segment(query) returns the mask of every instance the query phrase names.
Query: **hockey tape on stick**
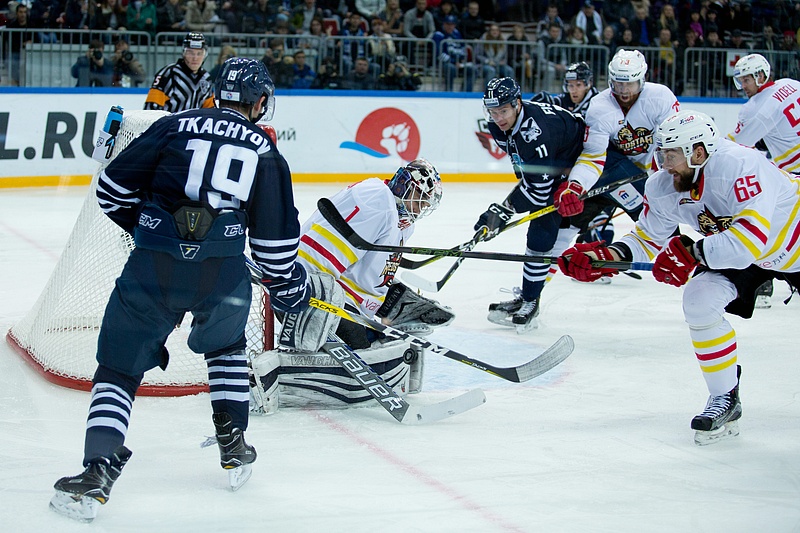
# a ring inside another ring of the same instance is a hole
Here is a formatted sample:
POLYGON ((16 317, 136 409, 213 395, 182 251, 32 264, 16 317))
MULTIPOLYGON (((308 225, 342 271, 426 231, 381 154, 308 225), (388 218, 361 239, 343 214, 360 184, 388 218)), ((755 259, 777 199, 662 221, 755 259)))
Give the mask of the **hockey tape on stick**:
MULTIPOLYGON (((449 249, 385 245, 371 243, 362 238, 344 219, 330 200, 326 198, 321 198, 317 205, 320 212, 336 231, 342 235, 351 245, 361 250, 395 253, 405 253, 427 255, 438 257, 459 257, 489 260, 524 262, 534 262, 544 264, 557 264, 558 257, 548 256, 517 254, 494 252, 479 252, 457 249, 459 248, 449 249)), ((652 270, 652 263, 637 263, 622 261, 593 261, 591 265, 622 270, 652 270)))

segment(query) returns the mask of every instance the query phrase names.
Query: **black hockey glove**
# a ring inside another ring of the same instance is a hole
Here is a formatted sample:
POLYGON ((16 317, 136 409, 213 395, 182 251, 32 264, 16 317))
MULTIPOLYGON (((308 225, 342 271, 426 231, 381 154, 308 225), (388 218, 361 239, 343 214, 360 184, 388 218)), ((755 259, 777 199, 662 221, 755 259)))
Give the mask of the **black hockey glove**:
POLYGON ((262 279, 262 284, 268 289, 270 296, 270 303, 272 308, 277 311, 287 313, 298 313, 307 308, 311 291, 308 286, 306 270, 301 264, 296 262, 293 270, 290 279, 262 279))
POLYGON ((510 220, 514 213, 513 209, 500 204, 492 203, 487 210, 481 214, 473 229, 477 231, 485 227, 486 229, 486 234, 483 240, 487 240, 497 235, 505 226, 510 220))

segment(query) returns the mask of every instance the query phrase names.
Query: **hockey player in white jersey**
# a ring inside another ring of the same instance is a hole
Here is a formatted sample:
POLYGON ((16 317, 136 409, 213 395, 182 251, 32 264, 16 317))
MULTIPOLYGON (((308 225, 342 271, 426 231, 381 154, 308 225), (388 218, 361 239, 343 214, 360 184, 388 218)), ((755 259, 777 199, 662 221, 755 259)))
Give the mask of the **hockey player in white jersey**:
POLYGON ((645 206, 632 232, 608 246, 598 242, 579 244, 565 251, 558 263, 565 274, 581 281, 590 281, 616 272, 591 265, 592 260, 654 261, 653 276, 658 281, 679 287, 685 284, 683 310, 696 356, 710 395, 705 410, 692 419, 691 426, 696 431, 695 442, 701 446, 739 433, 737 421, 743 414, 738 390, 741 368, 737 363, 737 342, 734 330, 725 317, 725 312, 748 318, 752 316, 757 288, 766 280, 783 279, 794 287, 800 286, 800 262, 793 261, 800 252, 800 242, 793 238, 800 227, 798 196, 800 179, 775 167, 763 154, 720 137, 716 124, 706 114, 683 110, 660 125, 656 134, 658 171, 647 180, 645 206), (686 235, 673 236, 679 224, 689 225, 704 237, 696 242, 686 235))
MULTIPOLYGON (((369 401, 373 398, 329 356, 320 350, 329 332, 333 332, 364 359, 390 385, 401 393, 418 391, 421 386, 423 359, 419 349, 404 341, 386 342, 371 330, 319 310, 309 310, 295 317, 289 315, 283 322, 278 339, 279 349, 260 354, 253 363, 255 381, 252 385, 251 412, 261 414, 273 412, 277 407, 344 407, 369 401)), ((451 311, 419 295, 393 279, 401 260, 399 254, 361 250, 348 243, 317 210, 303 225, 298 259, 308 272, 317 297, 355 313, 370 317, 377 316, 394 327, 418 335, 430 334, 431 328, 449 323, 455 317, 451 311)), ((371 178, 347 187, 332 197, 331 202, 359 235, 374 243, 397 246, 407 242, 414 230, 414 223, 437 208, 442 195, 441 180, 435 168, 425 159, 417 159, 400 168, 391 180, 371 178)))
MULTIPOLYGON (((733 132, 728 134, 729 139, 746 146, 754 146, 762 140, 774 162, 779 168, 795 174, 800 174, 800 107, 797 103, 800 89, 800 82, 786 78, 775 81, 770 80, 770 63, 761 54, 750 54, 738 60, 734 68, 733 82, 737 89, 743 90, 748 99, 740 110, 737 124, 733 132)), ((762 308, 770 307, 769 300, 772 294, 772 283, 770 282, 760 288, 756 306, 762 308)))
MULTIPOLYGON (((582 151, 570 174, 568 191, 578 195, 596 186, 602 186, 621 179, 651 170, 654 148, 653 135, 658 125, 671 115, 679 110, 679 103, 671 90, 663 85, 645 81, 648 66, 640 51, 620 49, 615 54, 608 66, 609 78, 609 88, 601 92, 592 99, 585 116, 587 129, 582 151)), ((608 207, 619 205, 635 220, 642 208, 644 182, 640 181, 579 203, 576 208, 577 213, 571 217, 571 223, 582 233, 586 231, 595 217, 608 207)))

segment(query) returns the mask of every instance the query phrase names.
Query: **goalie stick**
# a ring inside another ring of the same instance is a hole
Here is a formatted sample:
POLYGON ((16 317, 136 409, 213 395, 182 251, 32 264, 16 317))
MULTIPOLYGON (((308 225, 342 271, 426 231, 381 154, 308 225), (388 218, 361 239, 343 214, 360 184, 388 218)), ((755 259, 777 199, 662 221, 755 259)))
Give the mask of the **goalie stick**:
MULTIPOLYGON (((479 406, 487 401, 482 389, 475 389, 450 399, 428 405, 416 406, 410 404, 400 396, 355 352, 344 343, 335 334, 330 333, 321 349, 329 355, 355 380, 388 412, 400 423, 409 424, 421 424, 441 420, 464 412, 479 406)), ((251 282, 263 286, 261 279, 262 272, 259 266, 245 255, 246 264, 251 271, 251 282)), ((325 306, 336 307, 319 300, 312 298, 317 304, 313 306, 328 311, 325 306)))
MULTIPOLYGON (((580 197, 583 200, 603 194, 624 185, 645 179, 650 175, 646 172, 625 178, 600 187, 595 188, 583 193, 580 197)), ((552 205, 531 213, 511 222, 498 231, 497 235, 504 232, 509 229, 520 225, 524 223, 555 211, 555 207, 552 205)), ((447 256, 447 254, 441 254, 418 261, 401 258, 400 267, 405 269, 412 270, 420 268, 447 256)), ((450 249, 453 252, 460 250, 472 250, 478 242, 491 240, 494 236, 484 239, 482 235, 477 241, 477 232, 473 239, 450 249)))
MULTIPOLYGON (((375 244, 365 240, 347 223, 329 199, 321 198, 318 202, 318 209, 323 216, 332 226, 338 232, 352 245, 362 250, 395 253, 406 253, 437 256, 438 257, 459 257, 492 260, 526 262, 537 262, 545 264, 556 264, 559 257, 535 255, 516 254, 496 252, 479 252, 451 249, 399 246, 375 244)), ((592 266, 610 268, 621 270, 652 270, 652 263, 621 261, 598 261, 592 261, 592 266)))
MULTIPOLYGON (((310 297, 309 305, 384 334, 389 337, 397 339, 405 340, 416 346, 473 367, 506 380, 514 382, 524 382, 543 374, 555 367, 569 356, 574 348, 574 343, 571 337, 567 335, 563 336, 542 353, 525 363, 512 367, 497 367, 476 359, 471 358, 456 351, 420 338, 363 316, 351 313, 344 309, 326 302, 310 297)), ((248 266, 251 270, 253 283, 263 285, 260 278, 261 270, 250 258, 245 257, 248 266)), ((472 394, 468 393, 457 398, 472 394)))

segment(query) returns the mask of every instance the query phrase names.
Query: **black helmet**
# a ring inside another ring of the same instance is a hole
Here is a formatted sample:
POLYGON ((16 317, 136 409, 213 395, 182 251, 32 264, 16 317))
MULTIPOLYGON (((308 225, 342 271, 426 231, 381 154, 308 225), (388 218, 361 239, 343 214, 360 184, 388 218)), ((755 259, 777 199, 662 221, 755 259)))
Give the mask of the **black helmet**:
POLYGON ((215 96, 220 102, 227 101, 238 102, 248 105, 253 105, 263 96, 268 97, 260 114, 253 122, 258 122, 263 116, 268 122, 273 116, 275 104, 274 96, 275 86, 264 64, 260 60, 236 57, 225 61, 216 79, 214 88, 215 96))
POLYGON ((206 40, 204 34, 200 32, 188 32, 184 38, 183 43, 183 49, 200 49, 207 50, 207 45, 206 40))
POLYGON ((521 97, 521 90, 519 85, 513 78, 508 77, 494 78, 488 82, 484 94, 483 100, 485 109, 500 107, 508 103, 512 103, 517 99, 521 97))
POLYGON ((563 84, 563 91, 567 93, 567 82, 573 80, 579 80, 584 82, 589 87, 591 87, 593 83, 593 72, 586 62, 582 61, 569 65, 566 71, 563 84))

